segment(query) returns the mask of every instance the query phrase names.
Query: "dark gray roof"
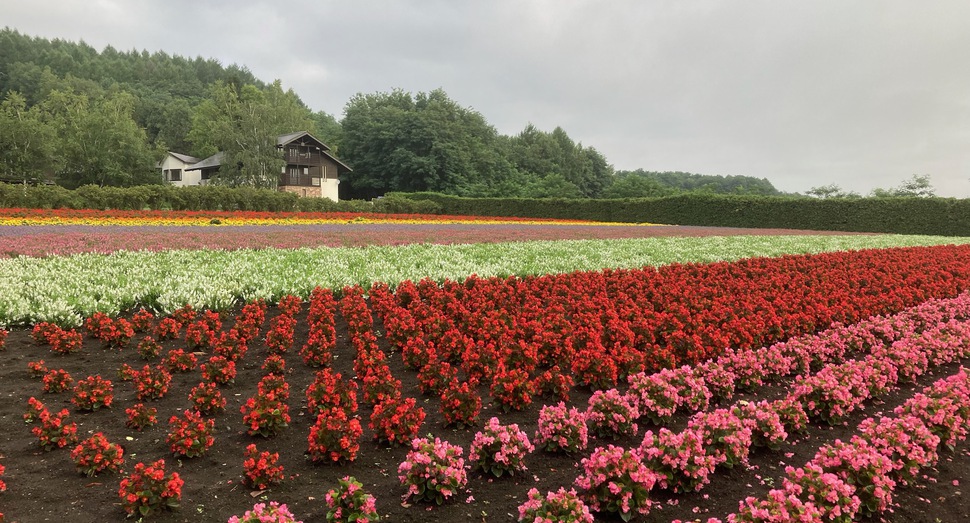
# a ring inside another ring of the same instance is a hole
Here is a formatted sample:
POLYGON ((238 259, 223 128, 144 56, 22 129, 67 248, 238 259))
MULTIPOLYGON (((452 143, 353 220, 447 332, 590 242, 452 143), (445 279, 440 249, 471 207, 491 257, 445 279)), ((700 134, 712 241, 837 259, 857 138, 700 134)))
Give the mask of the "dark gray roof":
POLYGON ((186 168, 185 171, 200 170, 206 168, 216 167, 220 166, 224 157, 225 152, 219 152, 205 159, 191 165, 186 168))
POLYGON ((301 138, 308 138, 320 146, 322 151, 329 151, 330 149, 327 145, 323 143, 318 139, 306 131, 301 131, 279 136, 277 140, 277 146, 282 147, 301 138))
POLYGON ((200 159, 189 155, 169 151, 168 155, 169 154, 174 157, 187 164, 192 164, 196 163, 200 161, 200 159))

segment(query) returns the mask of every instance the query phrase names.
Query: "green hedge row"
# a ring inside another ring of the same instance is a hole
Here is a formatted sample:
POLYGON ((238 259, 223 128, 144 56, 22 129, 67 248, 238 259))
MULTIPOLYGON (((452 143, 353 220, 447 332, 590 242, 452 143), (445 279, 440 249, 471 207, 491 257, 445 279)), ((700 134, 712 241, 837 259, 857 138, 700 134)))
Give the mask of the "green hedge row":
POLYGON ((293 194, 273 190, 216 186, 175 187, 170 185, 150 185, 127 188, 87 186, 72 190, 53 185, 30 186, 0 183, 0 208, 142 209, 361 212, 533 217, 640 223, 644 222, 684 225, 790 229, 960 236, 970 236, 970 199, 924 198, 813 199, 809 198, 696 194, 646 199, 597 200, 465 198, 434 193, 393 193, 372 202, 356 200, 335 202, 320 198, 301 198, 293 194))
POLYGON ((397 196, 437 203, 445 214, 561 218, 616 222, 761 228, 781 228, 807 230, 939 235, 950 236, 970 236, 970 200, 946 198, 882 198, 840 199, 692 194, 646 199, 594 200, 464 198, 432 193, 398 193, 397 196))
POLYGON ((162 210, 219 210, 278 211, 354 212, 409 213, 436 214, 441 210, 439 204, 426 200, 413 200, 400 197, 384 198, 373 202, 354 200, 336 202, 323 198, 301 198, 295 194, 266 189, 236 188, 221 186, 200 186, 178 187, 167 185, 148 185, 125 188, 88 185, 71 190, 55 185, 30 186, 0 183, 0 208, 37 208, 42 209, 65 208, 77 209, 162 210))

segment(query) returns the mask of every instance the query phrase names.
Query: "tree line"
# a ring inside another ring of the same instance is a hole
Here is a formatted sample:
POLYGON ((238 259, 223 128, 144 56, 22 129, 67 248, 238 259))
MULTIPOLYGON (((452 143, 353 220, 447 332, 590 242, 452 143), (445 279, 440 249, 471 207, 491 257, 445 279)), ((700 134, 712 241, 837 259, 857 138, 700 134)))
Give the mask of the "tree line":
POLYGON ((341 198, 373 198, 392 191, 429 191, 467 197, 572 198, 631 198, 693 193, 780 195, 768 180, 744 176, 714 176, 679 172, 617 171, 596 148, 575 142, 561 126, 547 132, 529 124, 517 135, 500 135, 483 115, 452 100, 442 89, 417 94, 399 90, 356 95, 346 103, 342 120, 322 111, 312 112, 293 90, 283 90, 281 82, 263 83, 246 68, 199 57, 192 59, 160 52, 119 51, 109 46, 99 52, 87 44, 32 37, 6 27, 0 33, 0 181, 32 183, 52 181, 69 189, 84 185, 123 186, 163 183, 156 165, 168 150, 203 158, 223 150, 223 167, 210 184, 275 188, 283 160, 275 149, 277 136, 306 129, 327 144, 355 171, 341 181, 341 198))

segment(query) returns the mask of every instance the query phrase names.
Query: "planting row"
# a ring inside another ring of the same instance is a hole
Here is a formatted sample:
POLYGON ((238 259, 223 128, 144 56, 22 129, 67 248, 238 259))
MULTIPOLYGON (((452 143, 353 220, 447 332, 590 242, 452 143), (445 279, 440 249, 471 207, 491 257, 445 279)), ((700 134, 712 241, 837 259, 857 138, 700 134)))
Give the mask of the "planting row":
POLYGON ((4 243, 0 258, 20 256, 41 257, 55 255, 61 256, 82 253, 110 253, 122 250, 133 251, 157 251, 199 249, 233 250, 270 248, 287 249, 306 247, 360 247, 373 245, 442 244, 467 244, 521 241, 585 240, 664 237, 691 237, 721 235, 777 235, 777 231, 760 229, 730 230, 713 228, 668 226, 635 227, 605 224, 519 223, 379 223, 354 221, 343 223, 296 225, 226 226, 216 227, 146 226, 29 225, 0 227, 0 238, 4 243))
MULTIPOLYGON (((750 452, 759 447, 777 448, 793 432, 804 432, 809 421, 834 424, 869 399, 885 395, 900 382, 913 382, 930 367, 970 357, 970 295, 934 304, 890 319, 900 337, 896 342, 874 340, 886 332, 871 325, 827 332, 823 339, 838 353, 864 335, 875 343, 865 348, 872 352, 860 360, 828 363, 817 373, 797 376, 784 398, 771 402, 745 403, 695 414, 679 434, 662 427, 656 434, 648 430, 640 447, 628 450, 612 446, 597 448, 583 463, 585 472, 575 481, 595 511, 619 512, 626 520, 635 513, 648 514, 653 504, 648 495, 654 488, 680 492, 699 491, 710 482, 715 469, 747 465, 750 452)), ((918 395, 897 410, 905 419, 863 423, 862 433, 870 439, 845 445, 838 442, 819 451, 817 460, 804 469, 791 470, 784 495, 819 511, 818 521, 849 521, 857 514, 868 516, 887 510, 895 481, 913 480, 920 468, 933 464, 940 443, 951 448, 965 438, 970 414, 970 383, 962 371, 950 396, 918 395), (862 470, 875 460, 884 463, 878 471, 862 470), (873 453, 886 454, 877 459, 873 453), (889 459, 898 458, 893 466, 889 459)), ((593 395, 585 420, 590 430, 605 435, 635 435, 642 407, 656 406, 655 390, 642 388, 648 377, 631 377, 631 391, 625 395, 615 389, 593 395)), ((689 393, 683 405, 690 411, 709 396, 703 376, 687 372, 681 380, 680 398, 689 393)), ((785 517, 769 518, 764 514, 778 514, 777 504, 766 510, 750 501, 738 521, 791 521, 785 517)), ((797 345, 781 356, 806 362, 806 370, 816 354, 806 345, 797 345)), ((568 417, 556 420, 557 425, 576 423, 568 417)), ((786 515, 807 513, 788 511, 786 515)))
POLYGON ((873 315, 892 313, 931 298, 953 297, 970 286, 970 248, 963 246, 936 247, 829 253, 700 265, 678 265, 632 270, 612 270, 520 278, 469 278, 461 282, 402 282, 393 293, 387 286, 376 284, 371 288, 372 305, 383 321, 387 338, 401 351, 407 365, 417 370, 459 368, 473 378, 496 386, 496 380, 510 382, 514 389, 522 379, 516 377, 543 370, 551 372, 543 386, 570 388, 561 376, 571 376, 575 383, 595 390, 609 388, 634 373, 700 362, 720 355, 725 349, 748 350, 829 327, 834 322, 852 323, 873 315))
POLYGON ((198 211, 65 209, 0 208, 0 225, 133 225, 137 226, 152 225, 193 225, 198 226, 221 225, 270 225, 361 222, 384 223, 531 223, 558 224, 591 224, 600 223, 581 220, 570 220, 535 218, 458 216, 410 214, 391 214, 356 212, 277 212, 255 211, 198 211))
MULTIPOLYGON (((915 480, 920 470, 934 465, 939 459, 939 450, 942 445, 952 449, 956 443, 965 441, 970 423, 970 376, 963 367, 959 372, 948 378, 939 380, 894 410, 895 417, 867 418, 858 427, 859 434, 852 437, 849 442, 836 441, 819 449, 813 460, 799 468, 787 467, 782 489, 773 489, 763 498, 748 497, 740 503, 738 512, 727 517, 728 523, 766 523, 852 521, 857 517, 870 517, 890 510, 894 490, 899 485, 907 485, 915 480)), ((721 519, 709 518, 706 523, 721 523, 721 519)))
MULTIPOLYGON (((383 351, 377 349, 370 313, 359 289, 347 289, 339 304, 357 352, 354 371, 363 386, 364 401, 374 407, 369 428, 376 439, 389 444, 413 444, 415 455, 407 458, 399 470, 408 498, 442 502, 455 496, 466 479, 461 449, 442 441, 416 440, 425 412, 402 393, 400 382, 392 376, 383 351), (441 475, 429 475, 441 458, 446 465, 441 475)), ((197 314, 187 307, 160 322, 143 312, 128 321, 96 316, 86 321, 86 331, 110 347, 127 348, 135 329, 150 330, 160 337, 181 336, 189 348, 217 353, 202 368, 203 381, 189 396, 199 413, 171 418, 168 442, 174 454, 187 457, 203 455, 213 443, 210 425, 200 414, 218 412, 219 388, 231 382, 230 369, 245 356, 247 343, 261 338, 266 309, 255 303, 243 310, 231 331, 223 332, 218 314, 197 314)), ((939 340, 922 358, 910 352, 893 364, 924 360, 938 363, 958 356, 968 347, 959 325, 937 324, 966 317, 969 299, 961 298, 931 303, 893 318, 876 319, 857 329, 838 329, 846 339, 826 333, 820 337, 834 348, 809 344, 806 339, 792 340, 786 352, 776 347, 789 362, 788 371, 764 372, 761 377, 785 374, 793 369, 808 369, 840 356, 851 348, 876 354, 878 347, 900 347, 918 335, 925 340, 939 340), (870 340, 866 347, 859 340, 870 340)), ((316 462, 354 462, 363 431, 357 416, 357 383, 324 369, 306 391, 307 405, 316 420, 308 438, 308 455, 316 462)), ((256 395, 242 407, 243 422, 250 434, 273 438, 289 423, 287 380, 282 380, 281 355, 293 348, 294 315, 300 306, 298 298, 289 298, 280 302, 280 314, 271 320, 264 340, 272 354, 263 364, 267 376, 259 383, 256 395)), ((569 426, 579 420, 603 439, 630 429, 611 426, 609 412, 621 393, 614 390, 593 396, 586 414, 566 411, 565 406, 542 408, 536 444, 548 450, 581 451, 585 445, 572 447, 578 438, 584 440, 582 428, 555 436, 555 425, 569 426)), ((524 432, 491 419, 469 448, 469 460, 485 472, 499 476, 505 472, 518 473, 532 446, 524 432)), ((312 293, 307 320, 311 331, 300 353, 301 359, 310 366, 328 366, 332 361, 335 300, 326 290, 312 293)), ((146 402, 165 394, 167 372, 189 371, 199 365, 191 352, 170 351, 162 366, 128 374, 137 384, 138 398, 146 402)), ((443 390, 457 390, 453 396, 442 392, 442 412, 453 412, 453 425, 475 424, 482 400, 467 387, 468 380, 452 376, 443 390)), ((37 436, 43 446, 52 448, 70 444, 72 434, 65 410, 59 416, 44 412, 43 406, 32 405, 37 436)), ((79 411, 111 406, 103 380, 90 378, 77 383, 74 405, 79 411)), ((251 481, 271 482, 281 475, 270 453, 254 449, 247 459, 265 466, 246 469, 251 481)), ((36 327, 35 336, 55 350, 70 349, 63 331, 51 324, 36 327)), ((531 511, 550 511, 549 503, 580 507, 565 491, 540 499, 530 492, 531 511)), ((131 510, 152 512, 169 504, 175 492, 171 478, 159 486, 158 506, 137 500, 131 510)), ((606 448, 589 456, 589 464, 623 459, 627 451, 606 448)), ((578 482, 585 500, 595 507, 612 507, 608 500, 599 505, 600 489, 578 482)), ((62 374, 46 372, 44 388, 67 389, 62 374)), ((159 355, 155 346, 143 340, 136 349, 150 360, 159 355)), ((506 406, 505 388, 492 386, 493 400, 506 406)), ((122 483, 123 505, 131 490, 125 486, 140 481, 137 467, 134 478, 122 483)), ((147 414, 134 406, 128 421, 134 425, 147 414)), ((733 358, 751 368, 761 359, 738 355, 733 358)), ((82 449, 74 463, 84 472, 89 470, 82 449)), ((82 447, 104 448, 104 440, 87 441, 82 447)), ((665 450, 653 454, 658 461, 674 454, 665 450)), ((702 379, 689 387, 702 392, 706 385, 702 379)), ((741 371, 751 386, 753 371, 741 371)), ((144 463, 143 468, 162 466, 144 463)))
MULTIPOLYGON (((114 313, 141 306, 168 313, 188 303, 198 308, 227 309, 238 303, 260 298, 274 301, 289 293, 306 298, 316 286, 338 289, 350 284, 368 287, 376 280, 393 285, 405 280, 417 281, 423 278, 462 280, 472 273, 481 277, 567 273, 605 268, 657 266, 673 263, 691 263, 790 254, 910 245, 931 245, 952 242, 952 238, 889 236, 805 236, 771 237, 738 236, 732 237, 638 239, 505 243, 501 244, 376 246, 361 248, 318 248, 215 251, 118 252, 110 255, 83 254, 66 257, 0 259, 0 325, 30 325, 45 321, 77 326, 83 318, 97 312, 114 313)), ((929 259, 931 272, 939 260, 929 259)))

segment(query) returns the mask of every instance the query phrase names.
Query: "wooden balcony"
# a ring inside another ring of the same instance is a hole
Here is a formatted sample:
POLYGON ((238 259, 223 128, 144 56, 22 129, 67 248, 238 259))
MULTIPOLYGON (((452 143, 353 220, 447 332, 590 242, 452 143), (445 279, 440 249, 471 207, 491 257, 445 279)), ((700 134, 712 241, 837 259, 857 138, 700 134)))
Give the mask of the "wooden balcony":
POLYGON ((284 155, 284 159, 289 165, 312 166, 318 166, 323 165, 327 158, 317 152, 297 152, 293 150, 287 150, 284 155))

